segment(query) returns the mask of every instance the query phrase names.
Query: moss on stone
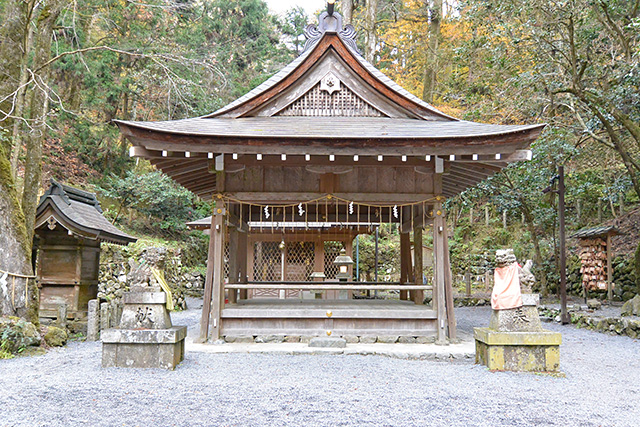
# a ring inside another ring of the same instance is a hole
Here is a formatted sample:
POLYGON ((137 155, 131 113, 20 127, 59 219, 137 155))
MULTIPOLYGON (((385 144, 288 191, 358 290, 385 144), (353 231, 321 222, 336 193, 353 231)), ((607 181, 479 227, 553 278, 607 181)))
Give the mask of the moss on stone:
POLYGON ((50 326, 47 331, 44 337, 45 341, 49 346, 54 347, 60 347, 65 345, 67 341, 68 337, 66 330, 54 326, 50 326))

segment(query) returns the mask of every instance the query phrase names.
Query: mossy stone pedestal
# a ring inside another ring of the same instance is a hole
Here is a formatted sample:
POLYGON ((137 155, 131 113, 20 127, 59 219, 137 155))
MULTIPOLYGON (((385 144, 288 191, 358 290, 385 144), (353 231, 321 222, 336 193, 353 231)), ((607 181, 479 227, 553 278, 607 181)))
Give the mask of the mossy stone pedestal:
POLYGON ((497 370, 535 372, 559 372, 559 347, 561 343, 561 334, 542 329, 537 308, 540 296, 533 294, 522 294, 523 306, 515 309, 493 311, 490 326, 486 328, 474 328, 474 336, 476 344, 476 363, 487 366, 491 370, 497 370))
POLYGON ((187 326, 172 326, 170 317, 166 307, 167 295, 158 287, 151 287, 137 288, 132 287, 132 291, 124 295, 124 308, 119 328, 107 329, 101 333, 103 345, 102 360, 102 367, 162 368, 167 369, 174 369, 184 358, 184 344, 187 333, 187 326))
POLYGON ((523 332, 505 332, 492 330, 488 328, 474 328, 474 335, 476 343, 476 363, 487 366, 491 370, 521 371, 538 372, 559 372, 559 347, 561 343, 561 334, 549 331, 523 332))

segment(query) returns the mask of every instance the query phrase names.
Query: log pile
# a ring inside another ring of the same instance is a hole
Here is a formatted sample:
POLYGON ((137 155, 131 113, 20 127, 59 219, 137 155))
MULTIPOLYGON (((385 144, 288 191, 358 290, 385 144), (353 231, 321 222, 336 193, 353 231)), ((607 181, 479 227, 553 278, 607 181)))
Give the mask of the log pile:
POLYGON ((579 243, 581 248, 580 252, 582 281, 584 288, 588 290, 602 290, 607 289, 607 273, 606 269, 607 261, 607 253, 606 240, 601 238, 595 238, 591 239, 581 239, 579 243))

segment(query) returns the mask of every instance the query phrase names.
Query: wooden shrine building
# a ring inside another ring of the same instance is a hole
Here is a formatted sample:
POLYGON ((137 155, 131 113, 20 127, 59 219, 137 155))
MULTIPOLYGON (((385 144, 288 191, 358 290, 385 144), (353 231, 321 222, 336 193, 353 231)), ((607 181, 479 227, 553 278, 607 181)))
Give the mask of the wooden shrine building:
POLYGON ((40 317, 55 317, 59 305, 66 304, 68 317, 77 318, 87 316, 88 301, 97 297, 99 276, 100 244, 104 242, 126 245, 137 240, 119 230, 106 219, 94 194, 61 184, 51 179, 51 185, 41 198, 37 208, 35 226, 35 246, 38 250, 36 281, 40 290, 40 317))
POLYGON ((235 101, 209 115, 190 119, 152 122, 115 121, 132 144, 131 155, 149 159, 151 163, 198 196, 215 201, 201 329, 201 339, 215 340, 226 335, 288 334, 307 335, 432 335, 440 342, 456 336, 444 202, 500 170, 510 162, 530 159, 529 146, 538 136, 545 125, 517 126, 490 125, 458 120, 443 113, 409 93, 363 59, 356 46, 353 26, 343 26, 339 13, 322 12, 317 26, 308 26, 305 32, 308 40, 301 55, 268 80, 235 101), (338 283, 248 281, 244 258, 247 253, 249 222, 288 222, 383 223, 399 227, 401 239, 401 283, 342 282, 338 283), (336 290, 399 289, 402 301, 323 301, 286 300, 277 303, 242 299, 225 304, 225 292, 233 289, 336 290), (411 262, 411 240, 422 242, 423 228, 431 223, 434 240, 434 276, 430 285, 422 279, 422 244, 411 262), (224 249, 228 228, 230 283, 223 283, 224 249), (425 289, 433 291, 432 305, 422 305, 425 289))

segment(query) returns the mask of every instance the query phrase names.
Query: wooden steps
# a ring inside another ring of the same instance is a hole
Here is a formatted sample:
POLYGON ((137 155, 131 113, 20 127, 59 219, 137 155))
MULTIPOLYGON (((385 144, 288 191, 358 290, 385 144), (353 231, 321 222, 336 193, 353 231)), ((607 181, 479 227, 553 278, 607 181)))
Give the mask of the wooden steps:
POLYGON ((330 330, 333 336, 344 336, 348 335, 367 336, 395 335, 400 336, 432 336, 436 333, 437 313, 429 307, 406 301, 381 300, 244 300, 232 305, 228 305, 222 310, 221 317, 222 335, 325 335, 330 330))

